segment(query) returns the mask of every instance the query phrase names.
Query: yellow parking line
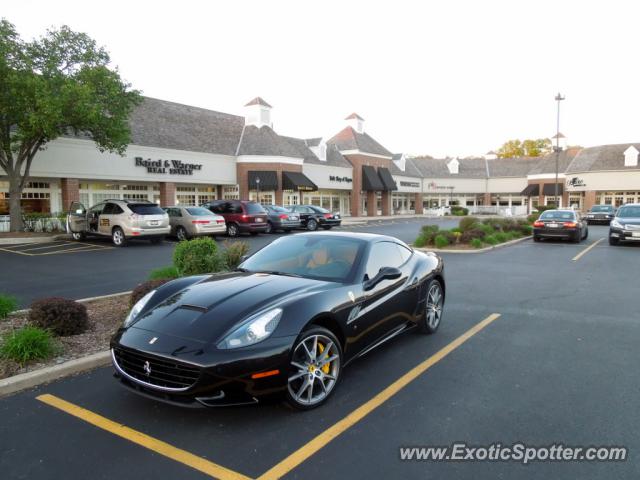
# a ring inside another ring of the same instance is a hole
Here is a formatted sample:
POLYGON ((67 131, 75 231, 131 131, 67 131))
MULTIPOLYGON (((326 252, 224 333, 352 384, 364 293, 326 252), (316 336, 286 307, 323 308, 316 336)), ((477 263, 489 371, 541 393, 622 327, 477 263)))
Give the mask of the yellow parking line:
POLYGON ((305 461, 337 437, 362 419, 397 393, 422 374, 472 337, 501 316, 495 312, 480 322, 430 357, 405 374, 370 400, 356 409, 341 420, 320 434, 259 477, 258 480, 270 480, 280 478, 305 461))
POLYGON ((605 239, 601 238, 593 243, 582 251, 571 260, 574 261, 574 262, 578 260, 592 249, 599 243, 605 239))
POLYGON ((35 254, 25 253, 20 252, 22 251, 16 250, 12 250, 9 248, 0 248, 0 251, 2 251, 17 254, 29 256, 33 256, 35 254))
POLYGON ((113 248, 115 247, 104 247, 92 245, 88 245, 84 246, 80 246, 76 248, 71 249, 67 249, 50 252, 31 254, 37 256, 49 255, 62 254, 78 252, 79 253, 93 251, 100 251, 113 248))
POLYGON ((52 395, 44 394, 36 397, 40 401, 97 427, 185 465, 220 480, 249 480, 249 477, 197 456, 121 424, 112 421, 102 416, 52 395))
POLYGON ((18 250, 15 251, 20 252, 28 252, 36 250, 47 249, 66 246, 67 245, 72 245, 75 243, 71 242, 58 243, 52 242, 48 242, 51 243, 55 243, 52 245, 41 246, 35 247, 31 247, 18 250))

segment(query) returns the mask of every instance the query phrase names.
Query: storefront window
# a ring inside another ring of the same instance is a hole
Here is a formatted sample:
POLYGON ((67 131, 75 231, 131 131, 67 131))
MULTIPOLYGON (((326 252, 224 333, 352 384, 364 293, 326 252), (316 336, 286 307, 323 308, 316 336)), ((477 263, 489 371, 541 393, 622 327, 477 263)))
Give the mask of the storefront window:
POLYGON ((196 196, 194 195, 189 195, 179 194, 181 195, 177 195, 177 204, 183 206, 196 206, 196 196))
POLYGON ((223 190, 223 199, 228 200, 239 200, 239 187, 236 185, 232 186, 224 186, 222 190, 223 190))
POLYGON ((125 200, 144 201, 148 201, 148 195, 146 194, 124 194, 123 197, 125 200))

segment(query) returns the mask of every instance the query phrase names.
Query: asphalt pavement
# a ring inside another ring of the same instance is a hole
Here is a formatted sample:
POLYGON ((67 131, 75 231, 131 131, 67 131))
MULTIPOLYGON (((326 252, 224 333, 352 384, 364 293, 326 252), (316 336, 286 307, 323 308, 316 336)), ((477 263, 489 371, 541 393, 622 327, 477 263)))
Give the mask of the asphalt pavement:
POLYGON ((113 378, 110 366, 0 399, 0 471, 5 479, 159 478, 230 478, 367 479, 375 478, 560 479, 637 478, 640 473, 640 388, 635 367, 639 359, 638 300, 635 295, 640 246, 610 247, 606 242, 606 227, 590 227, 590 238, 581 244, 526 241, 510 247, 479 254, 443 254, 448 292, 442 326, 435 336, 425 336, 409 333, 398 337, 346 368, 341 383, 327 405, 306 413, 294 412, 278 403, 246 407, 199 410, 183 409, 153 402, 125 391, 113 378), (409 446, 444 446, 460 441, 472 446, 507 445, 518 442, 537 447, 559 443, 573 446, 614 445, 629 448, 626 462, 538 462, 528 465, 512 462, 480 461, 401 461, 398 448, 409 446), (71 404, 68 411, 43 402, 50 397, 71 404), (421 366, 420 374, 411 374, 415 366, 421 366))
MULTIPOLYGON (((60 296, 73 299, 80 299, 130 290, 147 279, 149 272, 155 268, 171 265, 175 242, 167 241, 159 245, 152 245, 147 241, 130 241, 126 247, 114 248, 109 239, 96 238, 85 242, 62 241, 43 244, 0 246, 0 263, 2 270, 0 277, 0 293, 16 295, 22 306, 28 306, 32 301, 47 296, 60 296)), ((376 233, 395 236, 409 243, 414 241, 422 225, 437 224, 444 228, 450 228, 457 225, 458 219, 437 219, 417 218, 379 221, 373 221, 363 225, 339 227, 336 231, 352 231, 376 233)), ((262 234, 255 236, 243 235, 237 239, 248 242, 251 252, 261 248, 280 236, 292 234, 277 233, 268 235, 262 234)), ((219 237, 218 244, 222 247, 227 237, 219 237)))

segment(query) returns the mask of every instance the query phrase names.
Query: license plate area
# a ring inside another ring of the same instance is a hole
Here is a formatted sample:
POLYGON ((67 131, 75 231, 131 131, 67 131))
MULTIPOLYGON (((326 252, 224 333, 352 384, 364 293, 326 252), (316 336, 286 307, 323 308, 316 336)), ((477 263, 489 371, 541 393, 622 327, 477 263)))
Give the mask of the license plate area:
POLYGON ((547 227, 552 228, 559 228, 560 225, 557 223, 549 223, 548 222, 547 227))

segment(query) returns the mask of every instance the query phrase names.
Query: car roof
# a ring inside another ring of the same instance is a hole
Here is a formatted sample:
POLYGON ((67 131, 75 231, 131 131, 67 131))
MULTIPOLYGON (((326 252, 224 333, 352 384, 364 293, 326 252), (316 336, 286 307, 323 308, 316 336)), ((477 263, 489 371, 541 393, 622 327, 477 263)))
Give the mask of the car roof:
POLYGON ((319 236, 341 238, 353 238, 365 241, 371 243, 378 241, 391 241, 405 245, 405 242, 395 237, 384 235, 370 233, 352 232, 325 232, 312 232, 295 234, 298 236, 318 237, 319 236))
POLYGON ((626 206, 635 207, 640 207, 640 203, 629 203, 622 205, 617 208, 628 207, 626 206))
POLYGON ((541 213, 554 212, 563 212, 572 213, 576 213, 576 211, 575 210, 567 209, 548 209, 541 213))

